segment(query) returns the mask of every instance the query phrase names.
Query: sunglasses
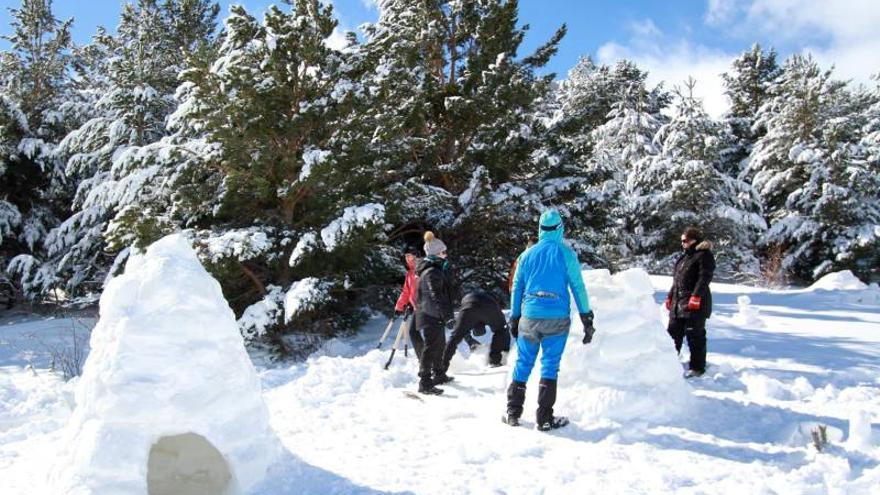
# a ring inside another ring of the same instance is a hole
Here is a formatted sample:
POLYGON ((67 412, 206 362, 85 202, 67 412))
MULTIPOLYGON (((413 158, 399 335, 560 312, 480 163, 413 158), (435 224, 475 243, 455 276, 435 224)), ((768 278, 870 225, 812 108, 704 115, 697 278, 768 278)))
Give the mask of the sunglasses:
POLYGON ((688 244, 686 243, 691 242, 691 240, 686 238, 682 238, 681 240, 681 244, 688 244))

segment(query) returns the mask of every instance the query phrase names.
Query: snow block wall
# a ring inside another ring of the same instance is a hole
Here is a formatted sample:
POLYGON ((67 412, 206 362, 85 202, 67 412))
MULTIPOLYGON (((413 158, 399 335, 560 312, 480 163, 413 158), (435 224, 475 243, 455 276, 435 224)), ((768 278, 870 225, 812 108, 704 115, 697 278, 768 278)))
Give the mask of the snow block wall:
POLYGON ((280 450, 280 444, 270 427, 267 408, 263 400, 260 383, 246 351, 233 314, 223 296, 219 284, 204 269, 188 241, 178 234, 165 237, 128 261, 124 274, 110 281, 100 300, 100 319, 91 336, 91 351, 76 389, 76 405, 49 480, 54 493, 81 494, 240 493, 260 481, 280 450))
POLYGON ((636 419, 661 421, 685 412, 691 403, 691 388, 682 378, 682 369, 671 339, 666 332, 660 308, 653 298, 653 288, 648 274, 643 269, 631 269, 612 275, 606 270, 591 270, 582 272, 595 316, 596 333, 590 345, 582 345, 583 328, 576 314, 572 314, 573 328, 561 363, 559 379, 559 411, 577 420, 605 418, 616 421, 624 421, 636 419))

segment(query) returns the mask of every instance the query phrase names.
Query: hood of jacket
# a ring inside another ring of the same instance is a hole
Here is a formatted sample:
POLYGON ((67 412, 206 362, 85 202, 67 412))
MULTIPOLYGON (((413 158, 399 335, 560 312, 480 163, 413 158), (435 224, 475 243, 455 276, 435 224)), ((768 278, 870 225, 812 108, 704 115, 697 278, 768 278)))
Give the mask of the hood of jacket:
POLYGON ((564 231, 564 226, 562 218, 558 211, 553 209, 543 212, 539 221, 539 230, 538 235, 539 241, 548 240, 562 243, 564 231))

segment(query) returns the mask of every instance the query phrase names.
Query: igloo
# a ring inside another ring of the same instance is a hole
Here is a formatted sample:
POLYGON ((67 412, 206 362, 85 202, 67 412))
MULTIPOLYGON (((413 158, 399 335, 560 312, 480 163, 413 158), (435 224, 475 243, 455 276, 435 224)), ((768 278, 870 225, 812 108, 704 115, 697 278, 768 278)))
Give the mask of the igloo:
POLYGON ((635 420, 662 421, 687 411, 692 403, 691 389, 682 376, 682 368, 672 342, 666 331, 660 307, 653 299, 654 290, 649 276, 644 270, 636 268, 611 275, 608 270, 590 270, 582 272, 596 316, 595 321, 596 333, 591 344, 585 346, 581 344, 582 326, 574 319, 578 332, 573 332, 561 362, 560 383, 560 411, 571 415, 574 419, 603 418, 619 421, 635 420))
POLYGON ((247 354, 233 314, 222 294, 219 284, 206 272, 186 238, 177 234, 165 237, 128 261, 124 274, 109 282, 100 300, 100 318, 91 335, 91 350, 75 393, 76 405, 60 446, 60 454, 50 474, 51 493, 107 495, 112 494, 234 494, 244 492, 261 480, 280 450, 280 443, 269 425, 268 412, 261 393, 260 382, 247 354))

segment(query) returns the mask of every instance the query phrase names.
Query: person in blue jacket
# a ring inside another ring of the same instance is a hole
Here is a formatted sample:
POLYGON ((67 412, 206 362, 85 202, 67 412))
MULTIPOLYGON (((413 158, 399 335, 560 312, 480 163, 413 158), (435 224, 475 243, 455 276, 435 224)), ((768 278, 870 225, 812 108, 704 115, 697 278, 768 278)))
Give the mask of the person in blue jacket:
POLYGON ((507 412, 502 421, 512 426, 517 426, 523 411, 527 382, 540 350, 541 354, 541 377, 539 388, 536 428, 542 432, 568 425, 567 418, 553 416, 560 359, 564 350, 571 325, 569 290, 573 295, 584 329, 583 344, 589 343, 594 333, 593 316, 576 253, 563 242, 563 222, 559 212, 552 208, 540 216, 539 242, 519 255, 511 295, 511 333, 516 338, 517 358, 513 373, 513 379, 507 391, 507 412))

